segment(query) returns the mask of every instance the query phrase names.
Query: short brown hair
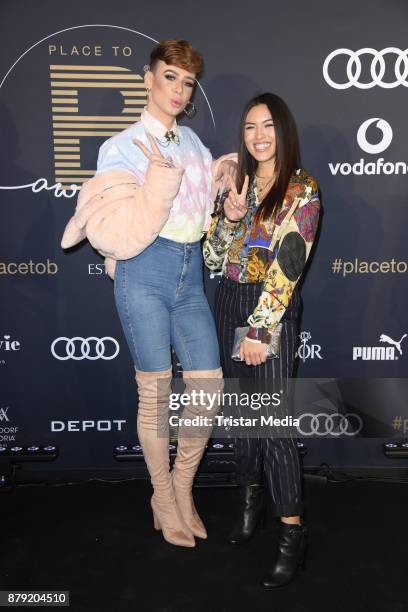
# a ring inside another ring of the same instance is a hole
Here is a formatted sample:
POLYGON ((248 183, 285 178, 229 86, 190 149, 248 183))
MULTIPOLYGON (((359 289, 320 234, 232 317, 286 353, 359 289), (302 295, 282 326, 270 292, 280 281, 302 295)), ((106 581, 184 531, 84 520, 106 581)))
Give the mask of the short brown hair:
POLYGON ((193 73, 197 76, 201 73, 203 66, 203 59, 201 55, 188 41, 179 39, 168 39, 160 42, 152 51, 150 57, 150 69, 153 70, 156 66, 158 60, 163 60, 166 64, 176 66, 193 73))

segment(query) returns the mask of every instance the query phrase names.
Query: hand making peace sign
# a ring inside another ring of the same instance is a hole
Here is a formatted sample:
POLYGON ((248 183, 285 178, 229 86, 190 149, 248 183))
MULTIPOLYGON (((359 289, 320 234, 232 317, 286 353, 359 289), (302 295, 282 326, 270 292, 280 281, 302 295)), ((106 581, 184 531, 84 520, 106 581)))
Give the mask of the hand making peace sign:
POLYGON ((153 165, 164 167, 174 168, 175 166, 171 156, 164 157, 161 152, 154 138, 147 132, 147 138, 152 148, 152 152, 139 140, 135 138, 133 141, 141 150, 148 159, 153 165))
POLYGON ((246 174, 241 193, 238 193, 235 183, 231 176, 227 176, 230 190, 227 198, 224 203, 224 212, 228 220, 233 221, 239 221, 244 217, 247 211, 246 199, 249 183, 249 176, 246 174))

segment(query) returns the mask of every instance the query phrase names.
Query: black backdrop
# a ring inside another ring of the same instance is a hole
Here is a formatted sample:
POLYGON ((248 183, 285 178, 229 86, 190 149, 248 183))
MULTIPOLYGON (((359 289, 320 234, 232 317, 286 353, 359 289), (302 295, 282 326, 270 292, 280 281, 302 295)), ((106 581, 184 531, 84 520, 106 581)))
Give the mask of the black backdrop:
MULTIPOLYGON (((238 119, 244 103, 255 94, 270 89, 289 103, 298 123, 304 167, 318 179, 324 210, 319 238, 302 293, 304 302, 299 371, 301 377, 354 379, 363 410, 370 411, 371 403, 389 425, 405 398, 397 380, 406 376, 408 348, 407 327, 406 167, 408 58, 406 29, 408 6, 400 1, 323 2, 225 1, 216 3, 72 0, 68 3, 3 1, 0 7, 0 131, 1 137, 0 194, 1 227, 0 262, 1 303, 0 336, 0 442, 7 444, 52 441, 60 446, 61 454, 53 469, 118 467, 111 456, 114 444, 133 439, 136 420, 136 392, 132 364, 114 307, 112 281, 104 274, 103 261, 87 242, 67 254, 59 248, 63 230, 75 207, 76 198, 66 185, 79 184, 94 173, 99 144, 137 118, 144 101, 140 77, 155 39, 187 37, 205 56, 205 72, 195 98, 198 111, 193 121, 186 120, 216 156, 236 149, 238 119), (65 340, 91 337, 89 357, 78 339, 71 357, 65 340), (53 187, 59 181, 66 190, 62 193, 53 187), (95 339, 102 339, 99 357, 95 339)), ((341 466, 370 466, 395 465, 383 457, 379 437, 309 441, 305 464, 314 465, 324 461, 341 466)), ((218 279, 205 275, 210 303, 218 279)))

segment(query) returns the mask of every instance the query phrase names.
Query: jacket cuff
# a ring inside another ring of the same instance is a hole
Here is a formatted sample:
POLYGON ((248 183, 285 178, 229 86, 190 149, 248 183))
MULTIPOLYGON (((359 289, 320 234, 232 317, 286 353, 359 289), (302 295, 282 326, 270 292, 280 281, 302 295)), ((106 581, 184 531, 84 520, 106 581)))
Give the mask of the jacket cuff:
POLYGON ((235 229, 240 225, 241 220, 234 221, 230 221, 224 214, 221 218, 222 221, 227 227, 235 229))
POLYGON ((261 328, 250 326, 250 328, 246 335, 247 338, 251 340, 255 340, 259 341, 264 344, 269 344, 271 340, 271 336, 270 331, 266 328, 261 327, 261 328))
POLYGON ((184 168, 180 167, 167 167, 154 165, 150 163, 147 170, 142 187, 145 191, 152 195, 154 199, 159 199, 163 201, 172 201, 176 196, 179 190, 184 172, 184 168))
POLYGON ((216 181, 219 170, 219 167, 223 161, 232 161, 238 164, 238 152, 233 152, 235 153, 231 153, 220 156, 220 157, 212 162, 212 175, 213 181, 216 181))

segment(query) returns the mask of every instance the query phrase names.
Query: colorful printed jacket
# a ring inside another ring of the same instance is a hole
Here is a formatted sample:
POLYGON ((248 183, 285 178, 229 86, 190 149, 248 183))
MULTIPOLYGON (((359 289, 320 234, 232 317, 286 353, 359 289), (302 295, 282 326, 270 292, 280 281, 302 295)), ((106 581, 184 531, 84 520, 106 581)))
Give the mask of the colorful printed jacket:
POLYGON ((247 337, 265 341, 267 335, 266 330, 271 329, 280 321, 289 303, 293 290, 303 271, 315 237, 319 219, 320 205, 317 182, 306 171, 298 169, 291 177, 281 210, 276 217, 275 225, 280 225, 288 213, 295 198, 299 198, 299 204, 272 252, 270 248, 274 224, 269 222, 253 224, 253 218, 259 202, 255 178, 248 189, 247 201, 248 211, 242 220, 234 224, 227 224, 222 213, 213 218, 204 243, 204 259, 208 268, 214 271, 221 270, 223 275, 237 282, 244 283, 263 283, 262 291, 257 306, 247 320, 251 328, 260 328, 256 333, 251 329, 247 337))

